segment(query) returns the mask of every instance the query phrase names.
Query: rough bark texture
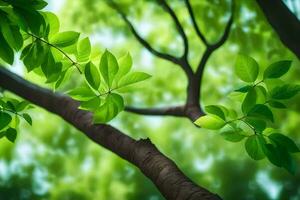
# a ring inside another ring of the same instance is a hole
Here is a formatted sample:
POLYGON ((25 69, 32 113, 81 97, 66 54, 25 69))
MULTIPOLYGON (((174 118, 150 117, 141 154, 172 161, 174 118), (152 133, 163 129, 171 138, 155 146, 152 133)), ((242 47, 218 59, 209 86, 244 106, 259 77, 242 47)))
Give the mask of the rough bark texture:
POLYGON ((8 90, 14 93, 38 106, 58 115, 81 131, 93 141, 118 155, 136 166, 156 185, 158 189, 166 199, 175 200, 217 200, 221 198, 217 195, 212 193, 202 187, 197 185, 182 173, 175 163, 164 155, 153 145, 149 139, 135 140, 110 125, 94 125, 92 122, 92 113, 78 109, 78 102, 66 96, 40 87, 27 81, 5 69, 4 67, 0 66, 0 87, 8 90))
POLYGON ((283 1, 279 0, 257 0, 258 5, 259 5, 268 21, 273 28, 277 33, 279 37, 283 44, 287 47, 300 59, 300 23, 296 16, 292 13, 284 3, 283 1))

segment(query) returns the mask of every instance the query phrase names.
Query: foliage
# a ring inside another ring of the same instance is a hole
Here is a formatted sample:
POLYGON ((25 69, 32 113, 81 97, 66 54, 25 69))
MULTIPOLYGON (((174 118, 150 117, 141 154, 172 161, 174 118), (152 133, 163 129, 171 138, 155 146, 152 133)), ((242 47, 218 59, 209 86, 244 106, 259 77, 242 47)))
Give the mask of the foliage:
MULTIPOLYGON (((129 52, 117 61, 114 55, 107 50, 102 54, 100 62, 98 59, 99 55, 93 53, 90 41, 87 37, 80 39, 80 33, 72 31, 59 32, 60 26, 59 20, 54 13, 41 11, 47 4, 44 0, 33 0, 26 2, 19 0, 10 1, 8 0, 2 0, 0 9, 1 26, 0 39, 1 43, 0 50, 0 58, 8 64, 13 64, 14 58, 14 52, 21 51, 21 58, 28 72, 33 71, 41 76, 46 78, 46 84, 52 84, 55 90, 65 81, 66 75, 70 72, 72 68, 76 68, 80 74, 84 75, 86 82, 82 87, 76 88, 69 91, 69 95, 80 102, 80 109, 88 110, 94 113, 94 123, 105 123, 110 121, 120 112, 124 109, 124 101, 120 92, 124 92, 124 88, 147 79, 151 76, 143 72, 131 72, 132 62, 129 52), (97 67, 94 63, 97 63, 97 67)), ((12 143, 16 137, 16 127, 11 128, 12 117, 6 112, 11 112, 17 116, 24 118, 28 123, 32 123, 31 117, 25 113, 21 115, 18 112, 23 110, 15 110, 13 106, 18 106, 18 101, 14 99, 1 103, 2 107, 1 116, 1 137, 6 136, 12 143), (17 102, 13 104, 10 102, 17 102)))
POLYGON ((289 71, 292 62, 288 60, 284 60, 273 63, 264 70, 262 79, 258 80, 259 66, 255 59, 245 55, 239 55, 236 62, 235 68, 235 72, 240 79, 245 82, 250 84, 243 86, 234 92, 242 93, 244 97, 241 102, 241 111, 219 105, 211 105, 205 107, 207 115, 201 117, 195 121, 195 124, 203 128, 215 130, 219 130, 224 139, 234 142, 238 142, 246 138, 245 144, 245 148, 249 156, 255 160, 260 160, 267 157, 270 162, 276 166, 285 168, 291 173, 295 173, 295 162, 292 158, 291 153, 299 152, 300 150, 291 139, 275 130, 270 131, 274 123, 274 118, 272 109, 287 109, 283 101, 294 97, 300 90, 300 85, 285 84, 275 85, 266 81, 270 79, 279 79, 289 71))

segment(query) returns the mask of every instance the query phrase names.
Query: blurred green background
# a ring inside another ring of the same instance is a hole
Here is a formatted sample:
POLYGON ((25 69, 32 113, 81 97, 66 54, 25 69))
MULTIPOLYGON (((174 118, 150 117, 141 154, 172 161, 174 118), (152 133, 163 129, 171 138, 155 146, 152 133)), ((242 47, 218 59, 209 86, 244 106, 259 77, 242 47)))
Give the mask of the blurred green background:
MULTIPOLYGON (((32 128, 25 123, 21 126, 16 145, 4 140, 0 140, 0 200, 33 200, 37 199, 68 200, 157 200, 164 199, 154 186, 137 168, 110 152, 95 144, 60 118, 39 108, 31 110, 34 122, 32 128)), ((136 139, 149 137, 161 151, 176 162, 183 171, 197 183, 220 195, 227 200, 241 199, 246 200, 295 200, 300 199, 300 167, 295 175, 291 175, 286 171, 270 164, 266 159, 257 162, 247 156, 242 143, 231 143, 224 140, 218 133, 197 128, 187 119, 168 117, 147 117, 123 112, 110 123, 136 139)), ((61 29, 78 31, 90 37, 95 47, 101 51, 109 49, 118 57, 129 51, 133 57, 135 69, 152 74, 152 78, 136 87, 133 92, 126 96, 126 104, 138 107, 145 107, 183 104, 185 98, 186 78, 179 67, 153 56, 138 43, 118 14, 107 5, 104 0, 49 0, 47 10, 55 12, 61 20, 61 29)), ((210 57, 206 67, 201 93, 201 105, 218 104, 235 105, 229 92, 242 84, 232 72, 237 53, 243 53, 255 58, 263 69, 272 62, 282 59, 293 59, 292 70, 283 79, 295 83, 299 83, 300 65, 299 60, 284 47, 258 8, 254 1, 242 0, 237 2, 235 21, 228 41, 210 57)), ((171 19, 154 0, 115 0, 127 14, 137 29, 156 49, 179 56, 183 50, 182 43, 171 19)), ((216 41, 220 37, 230 13, 230 0, 193 0, 192 4, 200 27, 209 41, 216 41)), ((299 131, 300 127, 300 95, 287 103, 291 107, 288 111, 275 110, 276 128, 296 141, 300 145, 299 131)), ((193 66, 196 67, 204 50, 204 46, 194 32, 186 9, 182 0, 168 1, 179 17, 189 38, 191 48, 189 59, 193 66)), ((43 80, 34 74, 27 74, 18 60, 12 70, 34 82, 44 86, 43 80)), ((288 0, 287 5, 299 17, 300 1, 288 0)), ((75 74, 60 90, 65 91, 79 83, 75 74)), ((300 166, 300 156, 295 154, 298 166, 300 166)))

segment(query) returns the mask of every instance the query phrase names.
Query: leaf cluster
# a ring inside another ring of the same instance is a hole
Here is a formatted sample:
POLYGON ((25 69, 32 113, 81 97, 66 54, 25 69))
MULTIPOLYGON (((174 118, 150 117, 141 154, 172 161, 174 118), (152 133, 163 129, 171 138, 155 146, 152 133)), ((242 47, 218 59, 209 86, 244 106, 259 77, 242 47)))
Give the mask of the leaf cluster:
POLYGON ((285 101, 293 97, 299 93, 300 89, 299 85, 284 83, 280 78, 289 71, 292 62, 288 60, 283 60, 270 64, 262 73, 262 80, 258 79, 260 71, 260 68, 256 60, 251 57, 244 55, 239 55, 236 61, 235 68, 235 72, 239 79, 247 84, 234 91, 242 94, 243 98, 240 104, 240 110, 236 110, 232 108, 219 105, 210 105, 205 107, 206 115, 201 117, 195 121, 195 124, 203 128, 215 130, 220 130, 221 135, 227 140, 233 142, 238 142, 245 139, 245 149, 249 156, 255 160, 259 160, 267 157, 270 162, 279 167, 283 167, 293 174, 295 171, 295 162, 292 158, 292 154, 300 151, 296 144, 289 138, 273 128, 274 124, 274 118, 273 109, 287 109, 285 101), (282 84, 274 85, 274 80, 282 84))

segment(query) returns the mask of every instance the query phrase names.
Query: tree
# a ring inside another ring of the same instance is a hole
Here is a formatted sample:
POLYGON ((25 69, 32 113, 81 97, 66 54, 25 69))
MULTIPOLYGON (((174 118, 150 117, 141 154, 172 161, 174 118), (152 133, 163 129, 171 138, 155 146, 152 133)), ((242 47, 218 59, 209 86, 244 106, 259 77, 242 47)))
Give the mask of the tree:
MULTIPOLYGON (((59 24, 54 14, 38 11, 46 5, 44 1, 31 1, 30 6, 24 10, 22 1, 4 1, 3 5, 8 9, 2 11, 2 41, 1 58, 11 65, 14 55, 13 49, 17 50, 22 49, 21 58, 28 71, 40 69, 48 83, 53 83, 57 89, 64 80, 69 68, 73 68, 85 77, 87 85, 72 90, 69 94, 72 98, 37 86, 13 74, 2 66, 0 73, 0 86, 45 109, 60 116, 80 130, 96 143, 112 151, 124 159, 137 166, 147 177, 151 179, 163 195, 168 199, 219 199, 220 197, 197 185, 184 175, 172 161, 165 156, 153 145, 149 139, 134 140, 112 126, 104 124, 116 116, 124 107, 123 98, 116 91, 122 86, 126 86, 150 78, 147 74, 140 72, 129 72, 131 67, 131 59, 128 54, 118 61, 109 51, 105 51, 101 58, 99 69, 94 65, 95 61, 90 56, 90 41, 86 37, 78 42, 79 36, 78 32, 59 32, 59 24), (23 41, 29 38, 34 40, 24 48, 23 41), (11 15, 18 17, 18 21, 14 21, 11 15), (9 37, 11 32, 16 36, 13 38, 9 37), (71 55, 75 55, 75 59, 71 55)), ((184 71, 188 81, 186 92, 186 101, 184 105, 164 108, 154 108, 145 109, 125 106, 125 111, 146 115, 167 115, 187 118, 203 127, 217 129, 225 125, 221 120, 220 127, 216 127, 227 109, 216 105, 207 107, 205 112, 201 109, 199 102, 204 69, 210 56, 227 41, 234 18, 235 3, 231 3, 231 14, 220 38, 215 43, 208 42, 197 23, 192 6, 188 0, 184 2, 197 35, 205 45, 206 49, 195 70, 191 66, 188 59, 189 49, 189 42, 184 29, 174 11, 166 1, 162 0, 158 2, 170 16, 174 22, 184 44, 184 50, 182 55, 178 57, 156 50, 144 39, 139 34, 119 5, 112 1, 108 2, 120 15, 140 43, 153 54, 178 66, 184 71), (204 112, 212 114, 204 116, 204 112)), ((247 56, 241 56, 237 62, 236 69, 239 78, 255 85, 247 85, 239 91, 247 94, 242 106, 243 112, 259 118, 248 122, 256 134, 258 130, 262 131, 267 127, 261 120, 265 118, 269 121, 272 113, 267 106, 256 103, 251 87, 255 87, 260 83, 255 83, 258 72, 256 61, 247 56)), ((27 106, 27 102, 19 101, 12 99, 3 99, 2 104, 2 134, 13 142, 16 136, 16 127, 11 127, 11 119, 9 111, 24 118, 28 123, 32 123, 30 116, 22 112, 27 106)), ((259 138, 247 136, 249 141, 246 150, 255 160, 263 157, 256 152, 263 147, 268 148, 263 152, 273 164, 284 167, 293 172, 291 160, 280 160, 283 156, 275 154, 277 150, 269 143, 259 144, 259 138)), ((285 74, 290 68, 290 61, 281 61, 270 66, 265 72, 264 78, 278 78, 285 74)), ((285 85, 284 88, 278 87, 270 91, 271 96, 278 100, 286 99, 296 95, 299 90, 299 86, 285 85)), ((298 147, 289 139, 280 134, 272 136, 275 143, 277 138, 285 143, 278 142, 276 146, 285 149, 285 157, 290 158, 289 153, 299 151, 298 147)), ((271 101, 274 107, 284 106, 281 102, 271 101)), ((235 130, 224 136, 233 140, 230 134, 236 134, 240 131, 235 130)), ((238 134, 239 140, 245 138, 238 134)))

